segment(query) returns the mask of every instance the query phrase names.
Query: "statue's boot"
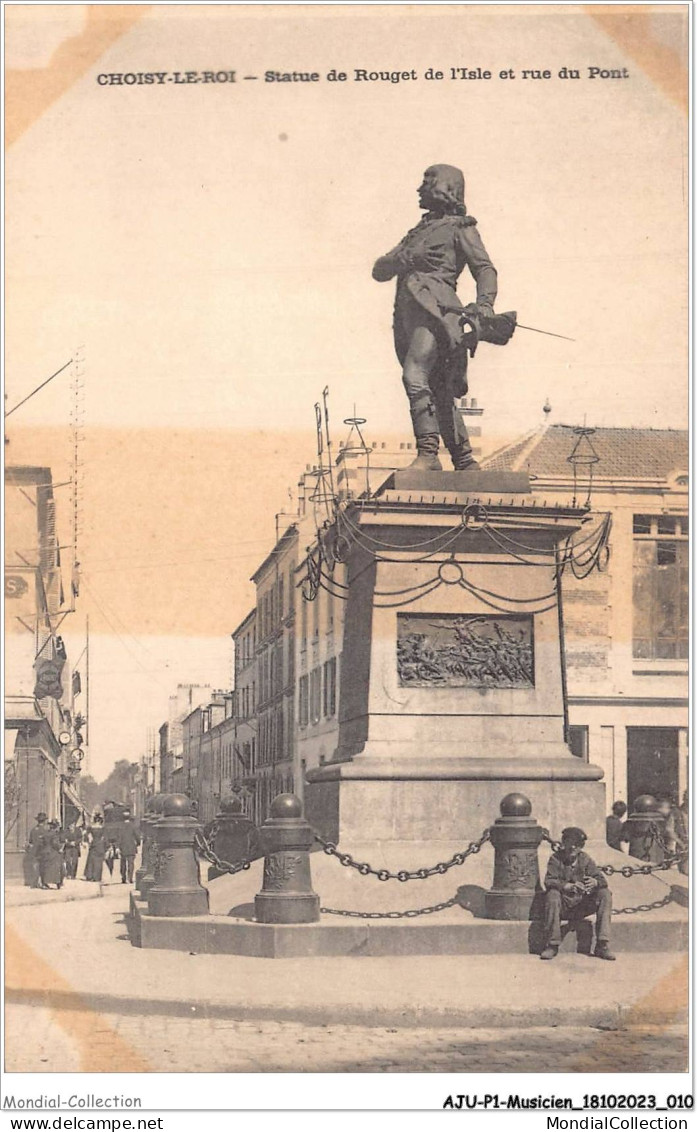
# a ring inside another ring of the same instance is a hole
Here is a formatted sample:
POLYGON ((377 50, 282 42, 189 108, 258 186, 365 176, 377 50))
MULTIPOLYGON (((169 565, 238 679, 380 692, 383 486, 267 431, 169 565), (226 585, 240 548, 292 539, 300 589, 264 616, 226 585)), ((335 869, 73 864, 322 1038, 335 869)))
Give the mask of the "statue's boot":
POLYGON ((408 466, 417 470, 428 471, 442 471, 442 465, 438 457, 439 443, 440 441, 437 412, 430 392, 418 394, 411 402, 410 409, 418 454, 416 459, 408 466))
POLYGON ((473 456, 468 437, 467 441, 453 446, 449 450, 454 469, 458 471, 469 470, 478 470, 480 466, 473 456))
POLYGON ((452 459, 454 469, 459 471, 479 469, 479 465, 474 458, 468 433, 461 415, 457 410, 453 398, 447 394, 437 400, 436 405, 440 433, 452 459))
POLYGON ((439 435, 437 433, 416 437, 416 442, 418 454, 409 466, 411 468, 424 471, 442 471, 442 465, 438 457, 439 443, 439 435))

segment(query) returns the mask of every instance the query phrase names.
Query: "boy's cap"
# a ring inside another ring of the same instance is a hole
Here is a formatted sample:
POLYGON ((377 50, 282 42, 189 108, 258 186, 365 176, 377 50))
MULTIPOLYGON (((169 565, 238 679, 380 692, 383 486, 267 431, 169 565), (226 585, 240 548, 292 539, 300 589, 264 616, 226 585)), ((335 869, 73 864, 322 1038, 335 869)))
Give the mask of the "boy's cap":
POLYGON ((587 840, 587 835, 580 827, 568 827, 561 831, 561 841, 574 846, 582 847, 587 840))

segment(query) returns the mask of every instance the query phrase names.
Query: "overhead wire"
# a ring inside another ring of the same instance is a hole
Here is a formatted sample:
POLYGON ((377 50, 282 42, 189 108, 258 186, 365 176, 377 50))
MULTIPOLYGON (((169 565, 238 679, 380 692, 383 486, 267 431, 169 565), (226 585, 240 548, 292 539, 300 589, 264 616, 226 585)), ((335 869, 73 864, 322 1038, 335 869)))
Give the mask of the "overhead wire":
POLYGON ((5 418, 10 416, 42 389, 63 372, 73 363, 74 359, 72 358, 34 389, 11 409, 5 412, 5 418))

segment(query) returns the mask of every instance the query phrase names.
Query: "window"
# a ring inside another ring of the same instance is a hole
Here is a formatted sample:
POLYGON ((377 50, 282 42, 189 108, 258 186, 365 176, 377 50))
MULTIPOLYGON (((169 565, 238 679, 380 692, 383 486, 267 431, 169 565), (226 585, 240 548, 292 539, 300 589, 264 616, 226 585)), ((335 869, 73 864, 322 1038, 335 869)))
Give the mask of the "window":
POLYGON ((288 650, 287 657, 287 664, 286 685, 293 685, 295 678, 295 636, 291 627, 287 637, 287 646, 288 650))
POLYGON ((301 589, 299 598, 301 610, 301 648, 304 652, 307 648, 308 628, 308 603, 304 597, 301 589))
POLYGON ((659 516, 635 515, 633 527, 634 536, 633 573, 633 657, 643 659, 686 659, 688 655, 688 529, 686 516, 663 515, 659 516))
POLYGON ((309 720, 309 679, 306 674, 299 679, 299 727, 307 727, 309 720))
POLYGON ((333 591, 327 586, 326 597, 327 619, 327 633, 331 634, 334 630, 334 613, 335 599, 333 591))
POLYGON ((276 717, 276 756, 279 762, 285 758, 285 743, 284 724, 283 711, 282 706, 277 710, 276 717))
POLYGON ((317 667, 311 672, 310 677, 309 700, 310 698, 310 720, 314 725, 320 721, 321 713, 321 700, 322 672, 321 667, 317 667))
POLYGON ((336 712, 336 659, 333 658, 324 663, 323 713, 325 717, 333 717, 336 712))

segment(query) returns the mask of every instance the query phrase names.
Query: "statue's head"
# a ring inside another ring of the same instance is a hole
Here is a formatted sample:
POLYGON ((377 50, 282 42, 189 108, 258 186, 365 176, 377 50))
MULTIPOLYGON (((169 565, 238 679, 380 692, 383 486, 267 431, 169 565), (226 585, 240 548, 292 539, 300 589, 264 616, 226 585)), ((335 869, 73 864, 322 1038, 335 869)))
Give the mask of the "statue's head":
POLYGON ((464 193, 465 185, 463 173, 458 168, 443 164, 430 166, 425 172, 422 183, 418 191, 420 207, 429 211, 456 214, 464 214, 464 193))

